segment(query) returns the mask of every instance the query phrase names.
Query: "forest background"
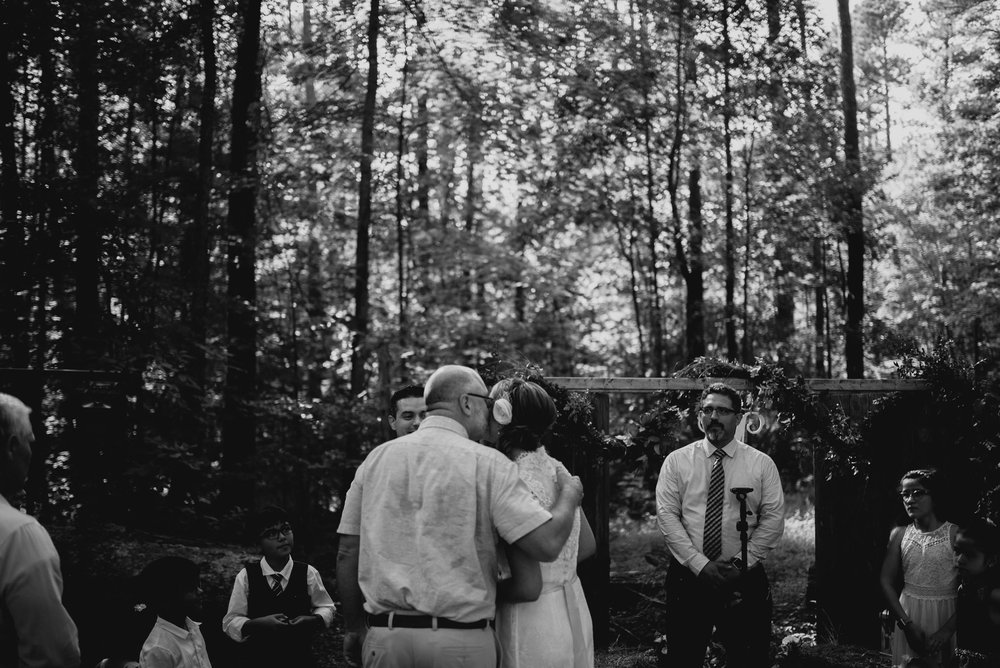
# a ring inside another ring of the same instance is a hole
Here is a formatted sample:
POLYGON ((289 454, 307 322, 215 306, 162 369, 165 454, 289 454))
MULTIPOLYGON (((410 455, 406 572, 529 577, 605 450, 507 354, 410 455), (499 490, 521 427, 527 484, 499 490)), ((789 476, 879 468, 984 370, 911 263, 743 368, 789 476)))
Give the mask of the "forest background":
POLYGON ((486 364, 502 360, 552 376, 665 376, 702 356, 768 362, 810 377, 885 377, 900 358, 947 338, 983 379, 997 376, 1000 359, 1000 98, 1000 11, 996 2, 952 2, 760 0, 346 1, 177 0, 3 0, 0 74, 1 383, 35 408, 38 442, 25 506, 48 520, 107 520, 167 533, 236 537, 243 509, 275 501, 294 509, 322 536, 328 535, 358 460, 382 438, 388 393, 445 363, 486 364))

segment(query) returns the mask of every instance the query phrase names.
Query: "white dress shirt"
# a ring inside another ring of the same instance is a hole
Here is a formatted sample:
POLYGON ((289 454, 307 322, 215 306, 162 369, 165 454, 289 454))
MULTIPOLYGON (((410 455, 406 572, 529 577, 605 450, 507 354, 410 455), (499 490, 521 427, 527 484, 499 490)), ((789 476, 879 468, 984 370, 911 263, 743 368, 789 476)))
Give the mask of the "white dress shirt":
POLYGON ((14 508, 0 494, 0 668, 38 666, 50 668, 76 668, 80 663, 77 628, 62 604, 62 580, 59 557, 48 533, 34 518, 14 508))
MULTIPOLYGON (((227 613, 223 619, 223 630, 231 638, 239 642, 246 640, 242 632, 243 625, 248 621, 248 576, 245 567, 237 575, 231 595, 227 613)), ((320 615, 326 627, 330 626, 334 617, 335 605, 326 589, 318 572, 313 566, 307 564, 306 583, 312 607, 312 614, 320 615)), ((267 562, 265 558, 261 558, 260 563, 265 582, 271 583, 271 575, 277 573, 282 575, 281 583, 282 591, 287 588, 292 573, 294 562, 290 557, 281 571, 275 571, 267 562)))
MULTIPOLYGON (((747 507, 753 514, 748 517, 748 568, 763 560, 778 543, 784 528, 784 494, 777 468, 769 455, 735 439, 722 448, 726 455, 722 461, 725 478, 722 524, 722 558, 727 560, 741 555, 740 535, 736 527, 739 517, 739 501, 730 490, 737 487, 753 488, 747 497, 747 507)), ((703 438, 670 453, 662 465, 656 487, 656 500, 658 525, 674 558, 697 575, 710 560, 703 554, 703 536, 707 497, 715 447, 703 438)))
POLYGON ((139 659, 139 668, 211 668, 204 640, 199 628, 200 624, 186 617, 184 629, 158 616, 156 622, 142 648, 139 659))

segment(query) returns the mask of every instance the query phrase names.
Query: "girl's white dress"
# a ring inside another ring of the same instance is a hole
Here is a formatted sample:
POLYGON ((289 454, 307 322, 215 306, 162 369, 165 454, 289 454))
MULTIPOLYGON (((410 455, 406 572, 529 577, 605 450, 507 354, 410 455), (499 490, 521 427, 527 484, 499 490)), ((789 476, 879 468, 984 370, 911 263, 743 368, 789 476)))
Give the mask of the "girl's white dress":
MULTIPOLYGON (((951 523, 946 522, 931 532, 921 532, 912 523, 905 529, 901 544, 901 552, 904 583, 899 599, 904 610, 917 626, 928 636, 934 633, 955 613, 957 600, 958 572, 954 562, 954 554, 951 542, 951 523)), ((906 662, 917 655, 909 646, 902 630, 896 628, 892 637, 892 654, 893 666, 905 666, 906 662)), ((935 657, 927 657, 941 665, 947 665, 955 650, 955 634, 948 643, 935 657)))
MULTIPOLYGON (((496 629, 501 649, 501 668, 594 668, 593 624, 583 589, 576 573, 580 528, 580 518, 578 513, 571 533, 558 558, 552 563, 541 563, 542 592, 537 601, 525 603, 501 603, 497 608, 496 629)), ((535 451, 523 453, 516 461, 520 476, 544 508, 551 508, 556 497, 557 468, 563 465, 548 455, 543 446, 535 451)))

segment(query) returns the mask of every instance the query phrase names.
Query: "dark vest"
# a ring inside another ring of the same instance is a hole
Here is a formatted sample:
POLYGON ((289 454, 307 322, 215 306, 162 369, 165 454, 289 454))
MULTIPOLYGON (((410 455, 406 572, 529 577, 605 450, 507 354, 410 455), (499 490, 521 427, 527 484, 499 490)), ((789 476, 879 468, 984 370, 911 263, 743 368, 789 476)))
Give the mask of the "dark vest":
MULTIPOLYGON (((261 565, 259 561, 246 564, 248 616, 251 620, 273 614, 282 613, 292 618, 313 613, 307 583, 307 563, 295 561, 287 585, 282 593, 276 596, 271 590, 272 579, 263 575, 261 565)), ((305 630, 291 629, 281 629, 280 632, 263 636, 252 636, 245 645, 244 665, 260 668, 308 667, 316 665, 311 650, 312 634, 305 630)))

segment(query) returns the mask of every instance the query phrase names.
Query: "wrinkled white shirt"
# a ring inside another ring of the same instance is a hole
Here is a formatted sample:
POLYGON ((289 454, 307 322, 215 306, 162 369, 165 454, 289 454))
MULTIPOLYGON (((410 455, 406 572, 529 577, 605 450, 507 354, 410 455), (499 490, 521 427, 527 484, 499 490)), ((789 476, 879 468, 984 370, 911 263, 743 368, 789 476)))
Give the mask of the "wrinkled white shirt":
POLYGON ((470 440, 462 424, 443 416, 428 416, 416 431, 376 447, 361 464, 346 496, 339 534, 360 536, 359 581, 368 613, 408 610, 465 622, 494 618, 498 568, 497 535, 512 544, 551 518, 551 514, 538 503, 520 478, 516 466, 500 452, 470 440))
POLYGON ((62 579, 58 554, 47 531, 32 517, 14 508, 0 494, 0 668, 76 668, 80 663, 77 628, 62 604, 62 579))
POLYGON ((186 617, 184 629, 158 616, 156 622, 145 642, 140 653, 139 662, 140 668, 212 668, 198 623, 186 617))
MULTIPOLYGON (((727 454, 722 461, 725 477, 722 525, 722 558, 727 560, 741 555, 740 535, 736 527, 740 507, 737 497, 730 490, 737 487, 754 488, 747 496, 747 507, 753 514, 748 517, 748 568, 763 560, 778 543, 784 528, 784 493, 776 465, 768 455, 738 440, 733 440, 721 449, 727 454)), ((697 575, 709 561, 703 553, 704 523, 708 491, 715 447, 706 438, 670 452, 662 465, 656 487, 656 501, 658 525, 672 555, 697 575)))
MULTIPOLYGON (((242 633, 243 626, 248 620, 248 576, 245 567, 236 576, 227 612, 222 621, 224 633, 240 643, 246 640, 242 633)), ((307 564, 306 583, 312 606, 311 613, 319 615, 328 629, 331 624, 334 616, 335 605, 326 589, 318 572, 313 566, 307 564)), ((270 583, 270 575, 279 573, 283 576, 281 582, 282 592, 288 587, 294 563, 290 557, 281 571, 275 571, 267 562, 266 558, 261 558, 260 564, 265 581, 270 583)))

